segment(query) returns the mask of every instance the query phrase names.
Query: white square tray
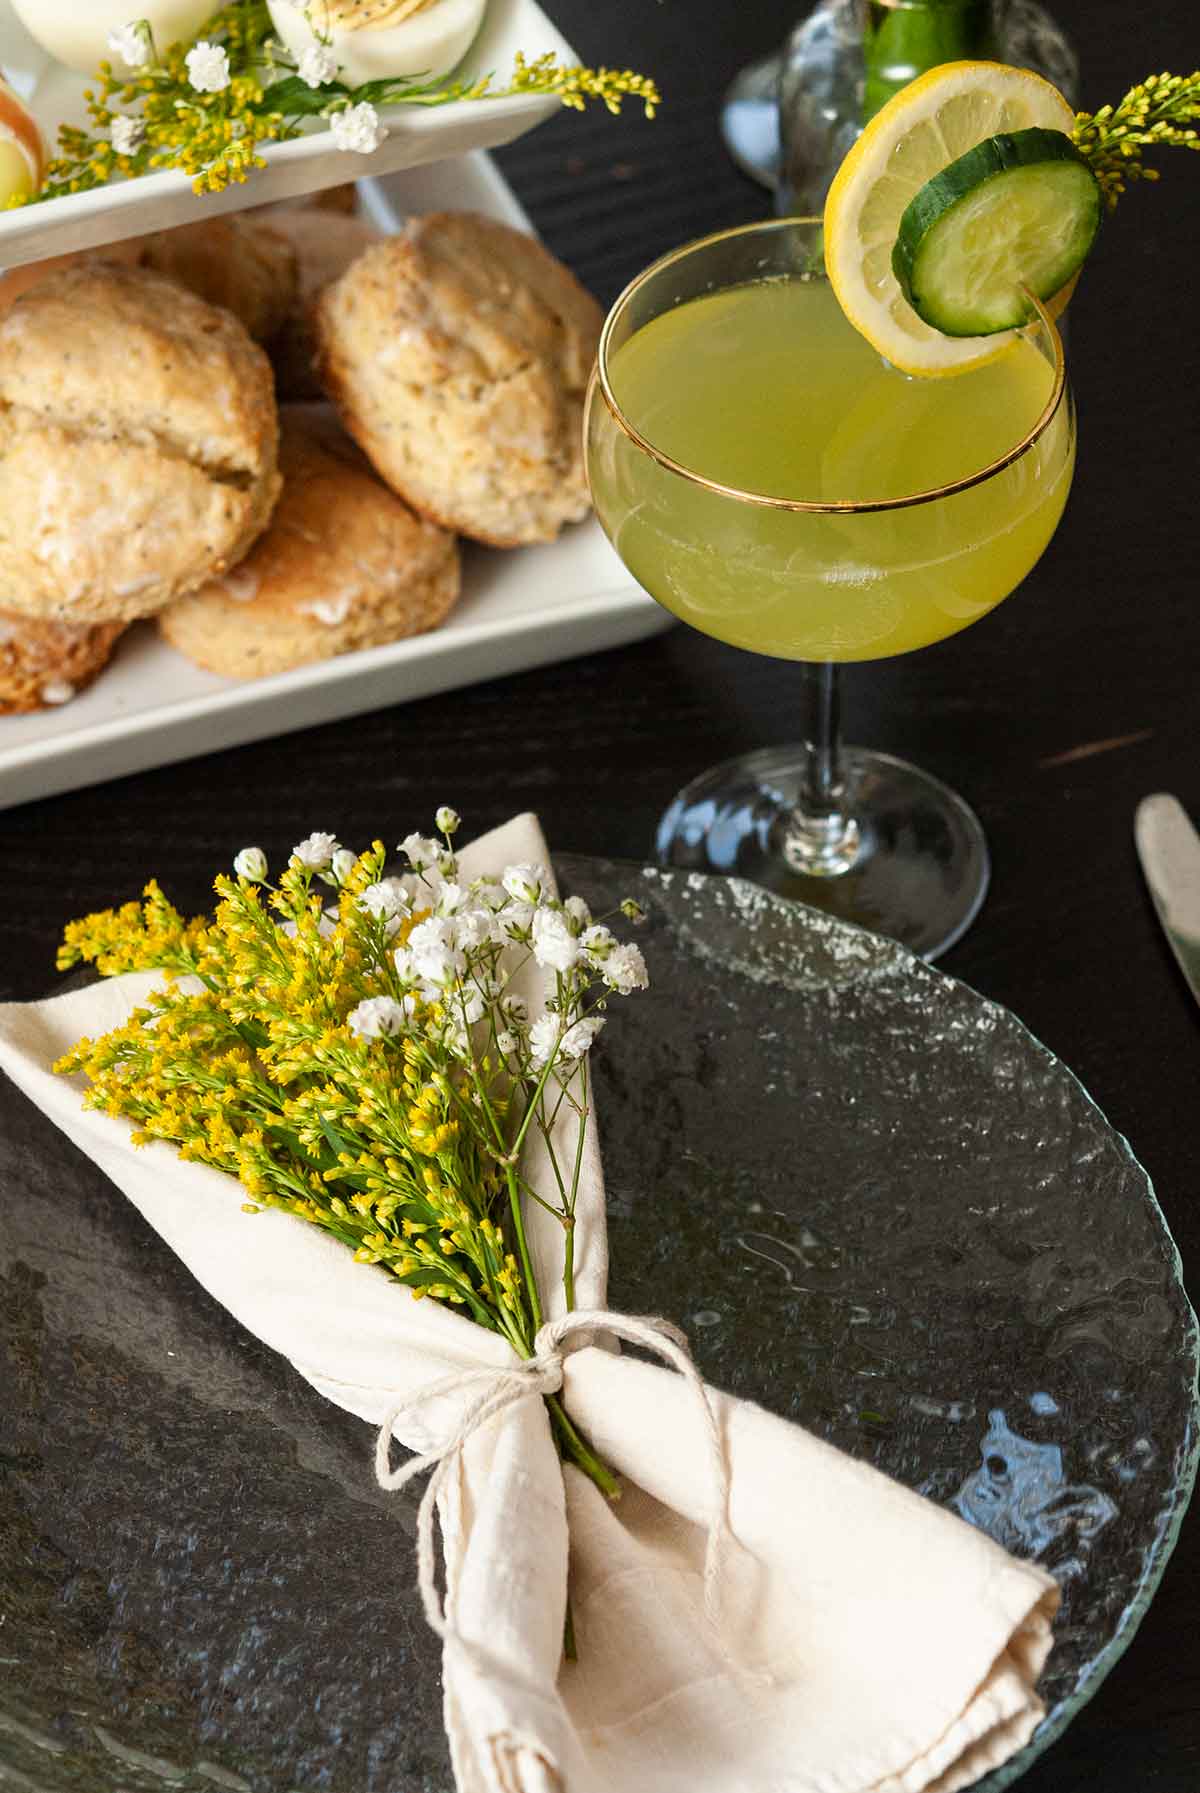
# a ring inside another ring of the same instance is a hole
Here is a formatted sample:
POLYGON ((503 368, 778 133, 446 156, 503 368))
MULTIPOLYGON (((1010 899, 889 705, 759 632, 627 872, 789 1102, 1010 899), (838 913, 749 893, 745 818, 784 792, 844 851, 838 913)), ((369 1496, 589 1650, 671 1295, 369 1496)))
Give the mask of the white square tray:
MULTIPOLYGON (((0 269, 185 223, 203 216, 290 197, 364 177, 377 176, 505 144, 554 114, 562 104, 555 96, 521 95, 428 107, 395 106, 384 113, 389 135, 370 157, 337 150, 328 131, 317 128, 291 141, 263 146, 266 168, 255 171, 250 180, 221 194, 197 197, 183 172, 163 171, 8 212, 0 211, 0 269)), ((60 123, 87 124, 82 95, 88 80, 53 61, 29 37, 6 0, 0 0, 0 66, 35 115, 52 150, 60 123)), ((531 60, 550 50, 567 66, 576 63, 577 55, 533 0, 490 0, 483 25, 459 72, 466 79, 492 72, 500 84, 509 76, 518 49, 531 60)))
MULTIPOLYGON (((233 682, 202 671, 167 646, 150 623, 137 624, 121 639, 114 659, 87 692, 60 708, 0 719, 0 808, 196 755, 306 727, 652 635, 672 619, 633 583, 593 518, 571 527, 553 544, 504 552, 469 546, 464 555, 464 595, 445 623, 428 634, 255 681, 233 682)), ((485 154, 477 151, 455 162, 432 165, 363 186, 364 211, 379 228, 393 228, 406 213, 449 207, 481 210, 528 229, 527 218, 485 154)))

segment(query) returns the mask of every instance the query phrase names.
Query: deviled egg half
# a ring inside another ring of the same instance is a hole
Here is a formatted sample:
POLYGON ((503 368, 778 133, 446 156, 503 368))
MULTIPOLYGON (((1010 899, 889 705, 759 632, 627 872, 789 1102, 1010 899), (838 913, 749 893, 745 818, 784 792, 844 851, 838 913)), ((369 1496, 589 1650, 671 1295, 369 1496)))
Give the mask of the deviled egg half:
POLYGON ((11 200, 29 197, 40 188, 45 168, 45 152, 38 126, 32 116, 5 79, 0 75, 0 210, 11 200))
POLYGON ((488 0, 307 0, 267 0, 276 33, 296 59, 319 42, 327 44, 339 64, 339 79, 352 86, 390 77, 415 77, 431 82, 448 74, 460 62, 478 32, 488 0))
POLYGON ((28 32, 51 56, 82 74, 93 75, 102 59, 110 61, 120 72, 121 62, 108 47, 108 35, 122 26, 147 19, 160 52, 175 42, 188 42, 195 38, 204 24, 218 9, 220 0, 10 0, 10 5, 28 32))

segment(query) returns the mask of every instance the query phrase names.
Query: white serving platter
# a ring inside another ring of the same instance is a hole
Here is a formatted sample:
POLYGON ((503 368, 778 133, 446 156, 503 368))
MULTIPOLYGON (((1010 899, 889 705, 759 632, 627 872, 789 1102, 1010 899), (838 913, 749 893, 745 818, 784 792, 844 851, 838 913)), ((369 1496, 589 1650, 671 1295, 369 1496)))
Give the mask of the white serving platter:
MULTIPOLYGON (((264 146, 265 168, 255 171, 248 182, 216 195, 195 196, 189 177, 178 171, 163 171, 0 214, 0 269, 193 221, 198 217, 291 197, 368 176, 375 177, 507 143, 552 115, 562 103, 554 96, 520 95, 432 107, 396 106, 382 113, 389 134, 371 156, 337 150, 327 129, 315 129, 292 141, 264 146)), ((6 0, 0 0, 0 67, 33 112, 51 149, 60 123, 87 123, 82 95, 88 80, 51 60, 29 36, 6 0)), ((531 60, 549 51, 570 66, 577 55, 533 0, 490 0, 483 26, 455 78, 473 79, 491 72, 501 85, 511 71, 517 50, 531 60)))
MULTIPOLYGON (((593 518, 571 527, 553 544, 503 552, 468 545, 464 553, 464 594, 446 622, 428 634, 248 683, 226 680, 198 669, 163 642, 151 623, 136 624, 121 640, 113 660, 89 690, 59 708, 0 719, 0 808, 201 754, 346 717, 652 635, 673 620, 634 584, 593 518)), ((393 229, 406 214, 447 207, 480 210, 527 229, 528 219, 484 152, 476 151, 454 162, 434 164, 363 185, 364 214, 381 229, 393 229)))

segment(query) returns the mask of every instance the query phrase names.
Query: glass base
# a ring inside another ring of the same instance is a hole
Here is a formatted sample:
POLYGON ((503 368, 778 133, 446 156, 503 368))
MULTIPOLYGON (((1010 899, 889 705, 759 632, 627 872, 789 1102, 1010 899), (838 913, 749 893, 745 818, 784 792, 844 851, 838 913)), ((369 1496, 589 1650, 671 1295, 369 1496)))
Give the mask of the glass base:
POLYGON ((783 59, 781 51, 744 68, 734 80, 725 94, 720 115, 722 137, 730 157, 741 171, 773 190, 777 185, 781 164, 780 114, 778 92, 783 59))
POLYGON ((982 827, 971 809, 941 781, 894 757, 855 748, 842 750, 849 825, 812 824, 798 829, 792 813, 800 797, 804 748, 794 746, 762 750, 721 764, 692 781, 676 797, 659 824, 655 852, 660 866, 738 876, 898 940, 928 961, 960 939, 981 907, 989 883, 990 861, 982 827))

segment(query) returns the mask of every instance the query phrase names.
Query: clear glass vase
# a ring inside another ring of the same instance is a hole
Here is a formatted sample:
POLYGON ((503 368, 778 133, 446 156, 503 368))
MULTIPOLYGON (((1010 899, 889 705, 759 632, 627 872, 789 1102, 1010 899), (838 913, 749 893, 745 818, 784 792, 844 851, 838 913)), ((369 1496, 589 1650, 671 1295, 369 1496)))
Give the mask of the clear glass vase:
POLYGON ((722 129, 728 150, 741 168, 774 188, 780 213, 811 213, 821 210, 831 178, 866 121, 895 92, 926 69, 959 58, 986 58, 1030 68, 1046 77, 1075 103, 1079 69, 1073 49, 1056 22, 1038 0, 822 0, 798 23, 778 53, 743 70, 728 91, 722 113, 722 129))

